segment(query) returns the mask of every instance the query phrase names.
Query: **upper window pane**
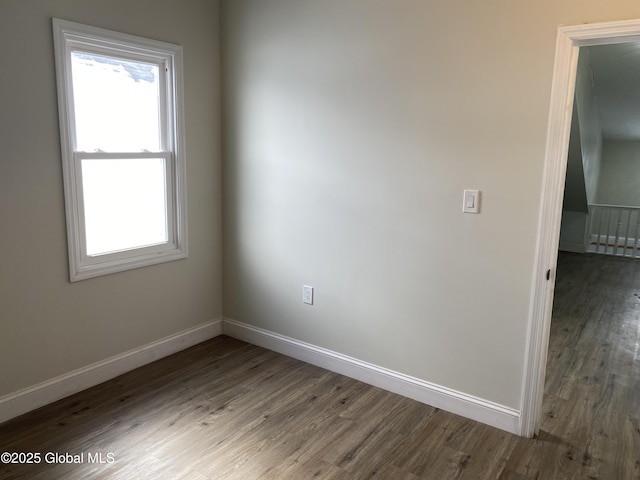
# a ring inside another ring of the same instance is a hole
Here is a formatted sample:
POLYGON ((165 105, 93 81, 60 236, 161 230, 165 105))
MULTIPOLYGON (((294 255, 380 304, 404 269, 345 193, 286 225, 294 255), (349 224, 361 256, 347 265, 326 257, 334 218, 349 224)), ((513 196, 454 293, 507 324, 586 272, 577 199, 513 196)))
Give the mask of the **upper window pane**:
POLYGON ((71 55, 76 142, 76 151, 96 152, 94 151, 115 152, 162 151, 160 117, 160 79, 158 65, 134 61, 102 55, 73 51, 71 55))

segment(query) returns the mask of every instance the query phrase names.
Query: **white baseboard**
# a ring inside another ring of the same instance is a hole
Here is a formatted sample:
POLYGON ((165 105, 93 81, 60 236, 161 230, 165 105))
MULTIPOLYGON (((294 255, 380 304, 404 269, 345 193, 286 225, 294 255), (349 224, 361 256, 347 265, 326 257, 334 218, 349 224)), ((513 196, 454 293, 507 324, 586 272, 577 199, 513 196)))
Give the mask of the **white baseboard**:
POLYGON ((520 411, 450 389, 384 368, 335 352, 249 325, 230 319, 223 320, 223 330, 224 334, 306 362, 384 389, 461 416, 519 435, 521 415, 520 411))
POLYGON ((217 319, 115 356, 8 395, 0 398, 0 423, 28 412, 118 376, 129 371, 180 351, 214 337, 222 334, 223 328, 223 323, 221 319, 217 319))
POLYGON ((185 349, 223 333, 233 337, 344 375, 427 404, 501 429, 518 435, 520 430, 520 411, 450 389, 359 360, 330 350, 229 319, 218 319, 85 367, 0 398, 0 423, 116 377, 129 371, 185 349))
POLYGON ((585 253, 586 249, 584 244, 575 243, 571 242, 566 242, 560 241, 559 246, 559 250, 562 251, 577 253, 585 253))

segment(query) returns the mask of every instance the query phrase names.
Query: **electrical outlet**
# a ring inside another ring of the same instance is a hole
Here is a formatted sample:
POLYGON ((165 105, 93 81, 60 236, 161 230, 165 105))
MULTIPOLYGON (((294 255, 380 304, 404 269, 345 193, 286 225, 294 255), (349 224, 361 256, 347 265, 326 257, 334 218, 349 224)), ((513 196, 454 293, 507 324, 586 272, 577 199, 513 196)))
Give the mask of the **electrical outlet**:
POLYGON ((313 293, 314 289, 312 286, 304 285, 303 288, 303 303, 311 305, 313 305, 313 293))

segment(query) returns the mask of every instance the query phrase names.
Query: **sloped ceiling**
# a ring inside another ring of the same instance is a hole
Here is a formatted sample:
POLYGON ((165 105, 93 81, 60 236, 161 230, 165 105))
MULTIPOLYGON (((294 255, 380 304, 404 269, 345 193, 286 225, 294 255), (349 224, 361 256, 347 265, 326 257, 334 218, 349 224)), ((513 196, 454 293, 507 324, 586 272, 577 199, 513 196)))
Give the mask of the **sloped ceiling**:
POLYGON ((593 77, 593 85, 599 108, 602 131, 604 140, 640 140, 640 43, 628 43, 585 47, 589 50, 593 77))

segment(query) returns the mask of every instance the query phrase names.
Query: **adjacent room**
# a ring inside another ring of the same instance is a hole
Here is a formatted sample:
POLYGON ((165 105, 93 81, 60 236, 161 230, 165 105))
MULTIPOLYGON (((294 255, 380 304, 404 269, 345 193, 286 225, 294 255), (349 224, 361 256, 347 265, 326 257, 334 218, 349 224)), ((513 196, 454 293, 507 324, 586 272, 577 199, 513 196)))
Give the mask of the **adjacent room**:
MULTIPOLYGON (((609 177, 630 179, 638 138, 614 138, 606 125, 583 120, 598 94, 585 93, 594 69, 559 41, 558 27, 639 19, 640 6, 630 1, 565 0, 556 2, 373 0, 0 0, 0 38, 5 46, 0 88, 0 217, 3 221, 0 285, 0 479, 282 479, 317 478, 444 479, 637 478, 640 458, 636 347, 639 343, 640 263, 620 253, 638 250, 637 210, 622 209, 637 187, 606 186, 609 177)), ((623 34, 621 26, 590 31, 591 43, 623 43, 640 39, 636 24, 623 34)), ((593 49, 589 60, 610 59, 615 55, 593 49)), ((584 41, 571 30, 572 51, 584 41)))

